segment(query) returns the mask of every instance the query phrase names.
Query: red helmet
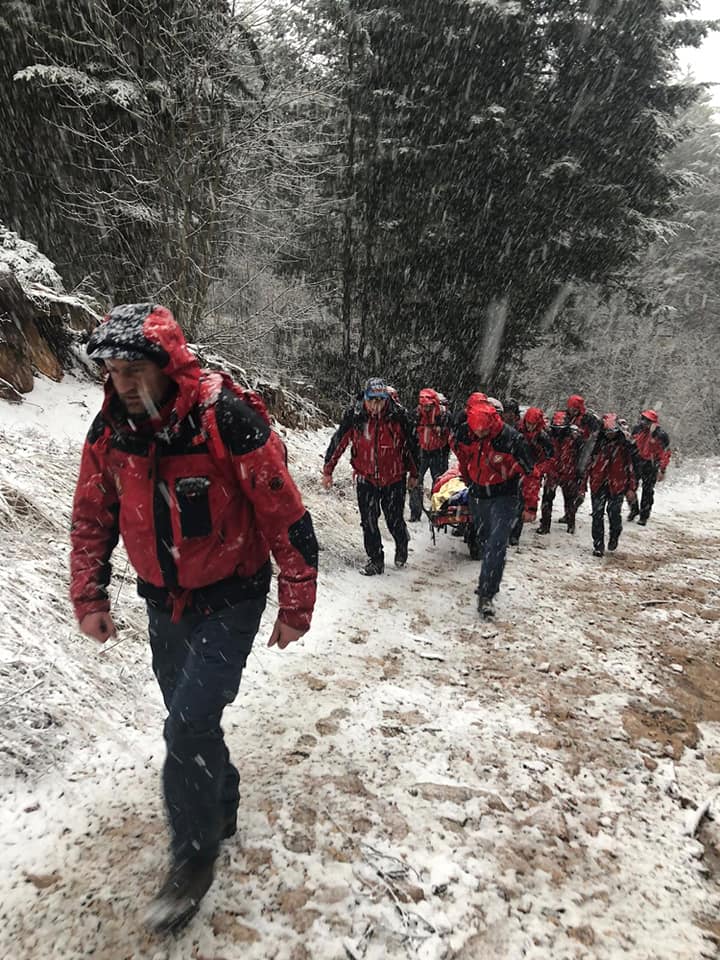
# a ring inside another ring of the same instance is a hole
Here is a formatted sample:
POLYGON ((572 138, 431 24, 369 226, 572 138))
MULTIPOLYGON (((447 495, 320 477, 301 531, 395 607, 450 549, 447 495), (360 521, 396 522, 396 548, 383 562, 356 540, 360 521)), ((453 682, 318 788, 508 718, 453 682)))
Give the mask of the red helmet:
POLYGON ((568 398, 567 405, 567 409, 577 409, 581 413, 586 413, 585 400, 581 395, 572 395, 568 398))
POLYGON ((558 427, 562 427, 567 425, 567 420, 566 411, 559 410, 554 413, 552 420, 552 426, 558 427))
POLYGON ((647 409, 641 412, 641 417, 647 420, 652 423, 657 424, 659 420, 658 414, 653 409, 647 409))
POLYGON ((465 409, 467 413, 472 403, 476 403, 482 401, 487 401, 487 394, 480 392, 473 392, 468 398, 465 409))
POLYGON ((543 429, 547 424, 544 412, 541 408, 535 407, 528 407, 523 418, 524 425, 535 427, 538 429, 543 429))

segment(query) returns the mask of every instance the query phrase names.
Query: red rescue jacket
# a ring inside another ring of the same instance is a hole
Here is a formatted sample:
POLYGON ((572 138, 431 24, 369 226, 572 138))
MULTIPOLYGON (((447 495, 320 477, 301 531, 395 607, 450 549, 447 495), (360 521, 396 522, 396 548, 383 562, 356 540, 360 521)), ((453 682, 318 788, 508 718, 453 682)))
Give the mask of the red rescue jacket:
MULTIPOLYGON (((495 414, 489 436, 478 438, 465 421, 460 423, 451 438, 451 448, 457 457, 461 475, 469 486, 471 495, 481 498, 508 495, 518 495, 520 478, 531 473, 534 466, 534 455, 520 432, 504 424, 499 414, 495 414)), ((532 501, 533 492, 531 487, 522 491, 525 508, 534 512, 538 500, 532 501)))
POLYGON ((546 465, 546 482, 553 487, 559 485, 564 486, 578 483, 578 463, 584 440, 580 432, 567 426, 561 427, 552 426, 550 430, 550 438, 553 448, 552 456, 546 465))
POLYGON ((603 485, 607 485, 608 490, 611 495, 625 494, 636 489, 637 485, 633 461, 631 445, 622 434, 608 434, 602 431, 597 438, 589 469, 589 484, 592 493, 597 493, 603 485))
POLYGON ((449 431, 447 414, 443 413, 441 409, 440 399, 436 391, 426 388, 421 391, 420 398, 433 402, 431 407, 429 403, 417 405, 415 417, 417 439, 420 449, 429 452, 446 448, 449 443, 449 431))
MULTIPOLYGON (((524 500, 527 508, 534 511, 537 507, 542 480, 550 464, 553 453, 553 447, 547 432, 544 428, 546 421, 544 416, 536 416, 530 420, 527 412, 520 422, 519 430, 529 446, 535 460, 535 464, 531 472, 521 480, 524 500), (534 420, 541 428, 531 429, 534 420)), ((530 408, 537 414, 543 414, 538 408, 530 408)))
POLYGON ((357 402, 346 411, 326 451, 324 472, 330 476, 347 446, 351 444, 351 464, 356 475, 379 488, 401 481, 407 473, 417 478, 419 457, 417 443, 409 417, 405 409, 390 399, 386 403, 386 408, 379 417, 369 416, 361 397, 357 402))
POLYGON ((147 339, 154 349, 161 348, 168 362, 161 367, 174 384, 174 396, 159 417, 134 429, 108 377, 103 408, 91 426, 84 446, 72 514, 71 595, 78 621, 90 612, 109 611, 110 557, 120 535, 138 577, 138 593, 172 609, 176 619, 186 608, 204 614, 248 596, 266 593, 270 583, 270 551, 279 566, 279 617, 291 627, 308 629, 315 600, 317 568, 317 545, 310 518, 286 466, 284 445, 263 418, 224 384, 221 375, 202 370, 169 311, 157 308, 128 335, 147 339), (208 434, 208 412, 214 414, 215 430, 208 434))
POLYGON ((652 432, 638 424, 633 428, 632 436, 636 446, 638 457, 642 460, 651 462, 661 470, 665 470, 671 458, 670 441, 667 433, 658 427, 652 432))

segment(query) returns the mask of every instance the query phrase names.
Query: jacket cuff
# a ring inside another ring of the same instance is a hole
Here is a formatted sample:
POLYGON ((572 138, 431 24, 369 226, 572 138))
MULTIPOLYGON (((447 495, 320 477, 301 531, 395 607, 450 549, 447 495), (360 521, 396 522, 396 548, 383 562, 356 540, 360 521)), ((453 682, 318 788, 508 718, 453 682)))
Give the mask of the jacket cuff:
POLYGON ((278 613, 278 619, 288 626, 294 629, 306 632, 310 628, 312 611, 306 611, 296 610, 280 607, 278 613))
POLYGON ((85 616, 94 613, 109 613, 110 609, 110 601, 106 598, 98 598, 98 599, 74 603, 75 615, 78 623, 81 623, 85 616))

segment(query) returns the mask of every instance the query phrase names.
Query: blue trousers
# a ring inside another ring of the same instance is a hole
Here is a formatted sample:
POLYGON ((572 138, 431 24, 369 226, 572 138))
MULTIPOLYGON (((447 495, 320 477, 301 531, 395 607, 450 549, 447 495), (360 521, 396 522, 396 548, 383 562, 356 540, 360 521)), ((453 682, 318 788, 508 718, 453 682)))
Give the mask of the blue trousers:
POLYGON ((149 627, 153 670, 158 681, 168 713, 164 727, 167 751, 163 771, 163 788, 171 836, 172 855, 175 861, 192 857, 215 859, 226 822, 236 814, 239 798, 239 774, 231 762, 220 724, 224 707, 233 701, 265 607, 266 596, 245 600, 209 615, 189 614, 172 624, 169 613, 148 602, 149 627))
POLYGON ((470 494, 469 503, 475 527, 482 530, 485 540, 482 549, 482 563, 478 586, 479 595, 491 600, 499 590, 505 564, 507 547, 510 534, 518 509, 518 497, 513 495, 485 498, 477 498, 470 494))

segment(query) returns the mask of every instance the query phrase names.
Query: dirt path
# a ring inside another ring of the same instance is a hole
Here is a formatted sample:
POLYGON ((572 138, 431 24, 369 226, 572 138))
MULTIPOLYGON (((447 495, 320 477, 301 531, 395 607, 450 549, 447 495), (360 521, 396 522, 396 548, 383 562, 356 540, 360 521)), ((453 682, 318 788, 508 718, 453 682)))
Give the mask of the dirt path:
MULTIPOLYGON (((529 533, 509 562, 496 624, 478 624, 471 595, 477 570, 460 542, 445 536, 433 549, 426 531, 415 527, 410 567, 370 582, 328 557, 315 630, 303 647, 282 658, 258 645, 237 703, 227 714, 228 739, 243 776, 241 832, 222 853, 216 883, 195 924, 175 941, 157 941, 140 932, 140 915, 163 867, 164 834, 156 778, 162 752, 158 725, 123 731, 126 747, 99 742, 73 759, 70 775, 13 796, 14 830, 4 841, 5 867, 0 875, 0 951, 3 956, 224 960, 411 957, 432 958, 696 960, 717 955, 712 922, 718 904, 715 825, 703 819, 698 840, 683 833, 689 815, 715 788, 720 770, 720 655, 716 652, 720 615, 720 513, 658 519, 653 527, 627 529, 618 555, 598 562, 590 555, 587 517, 573 540, 558 528, 549 539, 529 533)), ((352 503, 346 503, 347 535, 357 539, 352 503)))

